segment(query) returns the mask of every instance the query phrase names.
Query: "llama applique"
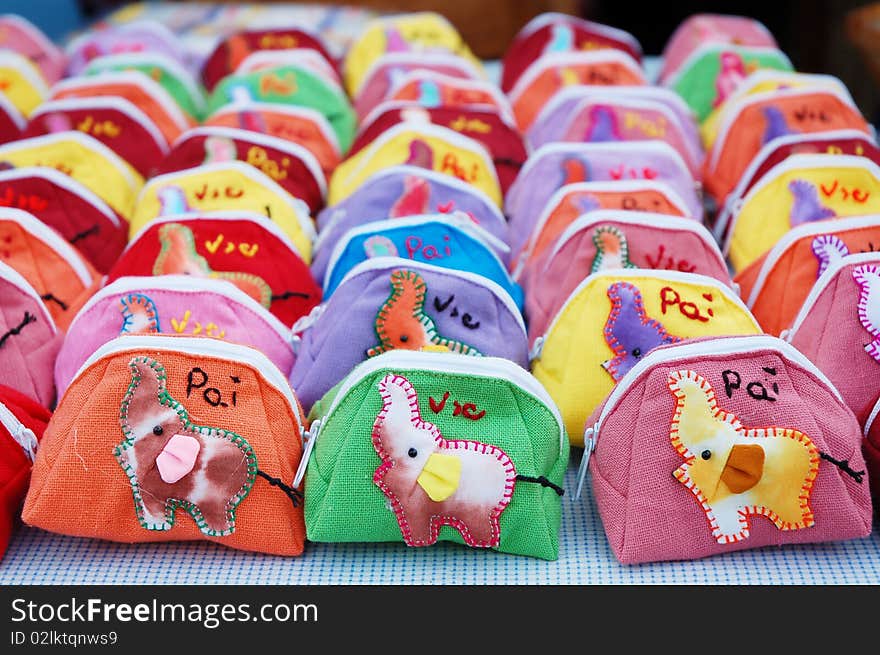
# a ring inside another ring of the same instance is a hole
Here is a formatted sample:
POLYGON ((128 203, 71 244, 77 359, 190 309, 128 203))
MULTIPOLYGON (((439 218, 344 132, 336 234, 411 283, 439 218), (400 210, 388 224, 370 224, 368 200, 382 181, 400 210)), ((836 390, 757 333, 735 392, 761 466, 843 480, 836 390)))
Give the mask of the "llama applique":
POLYGON ((120 330, 120 334, 153 334, 161 332, 158 310, 153 300, 148 295, 137 293, 132 293, 120 298, 120 310, 123 320, 120 330))
POLYGON ((625 234, 619 229, 613 226, 603 226, 596 229, 593 235, 593 242, 596 248, 596 253, 591 268, 591 273, 595 273, 603 270, 619 268, 638 268, 629 260, 628 251, 628 246, 625 234))
POLYGON ((648 317, 645 310, 641 293, 636 286, 628 282, 616 282, 608 288, 607 293, 612 305, 604 330, 605 341, 614 353, 614 357, 602 363, 603 367, 616 383, 651 350, 661 345, 679 342, 679 337, 670 335, 659 321, 648 317))
POLYGON ((153 275, 182 274, 196 277, 218 279, 229 281, 245 293, 267 308, 270 306, 272 297, 271 287, 260 277, 253 274, 241 272, 224 272, 212 270, 205 258, 196 252, 195 241, 192 231, 187 226, 177 223, 169 223, 160 227, 159 234, 161 249, 153 268, 153 275))
POLYGON ((858 315, 861 323, 873 340, 865 346, 865 350, 875 361, 880 362, 880 268, 872 264, 863 264, 853 269, 853 278, 860 287, 858 306, 858 315))
POLYGON ((236 433, 217 428, 197 426, 190 421, 187 410, 170 395, 166 387, 166 372, 161 362, 139 355, 130 361, 132 381, 121 403, 120 422, 124 438, 113 453, 128 477, 131 484, 138 521, 147 530, 168 531, 174 526, 176 509, 181 508, 190 514, 203 534, 210 536, 225 536, 234 533, 236 509, 249 493, 258 473, 256 455, 246 439, 236 433))
POLYGON ((793 201, 789 216, 791 228, 805 223, 836 217, 836 211, 821 204, 816 186, 810 182, 802 179, 795 179, 789 182, 788 188, 793 197, 793 201))
POLYGON ((714 390, 707 380, 693 371, 683 370, 670 373, 667 383, 677 402, 670 428, 670 441, 685 463, 673 472, 675 478, 693 493, 706 515, 713 536, 718 543, 727 544, 747 539, 750 534, 750 516, 763 515, 783 531, 807 528, 814 524, 814 516, 809 504, 813 484, 818 472, 820 453, 809 436, 795 429, 775 427, 745 428, 737 417, 719 407, 714 390))
POLYGON ((459 341, 442 337, 438 333, 433 319, 425 313, 424 308, 427 286, 423 278, 414 271, 399 269, 392 272, 390 280, 392 289, 390 296, 378 311, 375 322, 375 330, 380 342, 378 346, 368 349, 366 353, 369 358, 393 349, 450 351, 461 354, 477 356, 482 355, 478 350, 459 341))
POLYGON ((498 547, 500 540, 499 517, 510 502, 517 477, 514 464, 505 452, 496 446, 476 441, 444 439, 438 427, 422 420, 416 391, 408 379, 400 375, 388 374, 377 384, 383 405, 373 424, 372 443, 382 462, 376 470, 372 480, 386 495, 395 514, 405 543, 410 546, 427 546, 436 543, 442 525, 451 526, 460 533, 466 544, 476 547, 498 547))

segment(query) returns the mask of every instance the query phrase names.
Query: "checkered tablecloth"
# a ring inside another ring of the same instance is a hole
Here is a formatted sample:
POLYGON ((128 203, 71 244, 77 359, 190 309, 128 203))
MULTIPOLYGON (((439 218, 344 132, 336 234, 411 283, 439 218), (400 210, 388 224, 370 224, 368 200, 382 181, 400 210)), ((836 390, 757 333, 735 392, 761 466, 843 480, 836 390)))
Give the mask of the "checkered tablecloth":
MULTIPOLYGON (((839 543, 744 551, 697 561, 624 566, 617 563, 606 540, 594 502, 587 490, 580 500, 564 497, 560 559, 553 562, 470 549, 448 543, 422 549, 411 549, 401 544, 309 544, 301 557, 287 558, 247 553, 206 542, 126 545, 55 535, 31 528, 21 528, 15 535, 4 560, 0 564, 0 584, 492 584, 591 584, 595 583, 678 584, 880 584, 880 537, 877 533, 865 539, 839 543)), ((575 489, 576 456, 567 475, 566 490, 575 489)))

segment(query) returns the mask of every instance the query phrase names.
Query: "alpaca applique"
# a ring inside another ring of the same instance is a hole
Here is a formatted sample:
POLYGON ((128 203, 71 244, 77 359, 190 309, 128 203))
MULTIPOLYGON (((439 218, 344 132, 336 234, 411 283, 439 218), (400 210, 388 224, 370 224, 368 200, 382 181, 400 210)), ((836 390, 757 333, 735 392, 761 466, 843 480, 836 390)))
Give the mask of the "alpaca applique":
POLYGON ((132 293, 120 298, 120 310, 123 320, 120 330, 120 334, 152 334, 161 332, 158 311, 153 300, 144 294, 132 293))
POLYGON ((256 455, 246 439, 236 433, 217 428, 199 426, 191 423, 187 410, 170 395, 166 387, 166 372, 161 363, 148 357, 138 356, 129 361, 133 379, 121 403, 120 423, 124 439, 114 450, 114 455, 127 476, 132 488, 137 519, 146 530, 168 531, 174 526, 176 509, 181 508, 190 514, 203 534, 216 537, 234 533, 236 508, 248 495, 258 474, 256 455))
POLYGON ((413 166, 428 169, 432 169, 434 164, 434 153, 432 148, 428 142, 418 138, 414 138, 409 145, 409 152, 408 157, 404 164, 405 165, 413 166))
POLYGON ((880 268, 872 264, 863 264, 852 270, 853 278, 860 287, 858 306, 858 315, 861 323, 873 340, 865 346, 865 350, 875 361, 880 362, 880 268))
POLYGON ((781 110, 773 106, 766 106, 761 109, 765 119, 765 130, 762 137, 762 144, 766 144, 778 138, 792 134, 794 131, 790 129, 781 110))
POLYGON ((593 235, 593 242, 596 248, 596 253, 591 268, 591 274, 602 270, 626 268, 638 268, 628 259, 628 245, 624 233, 619 229, 613 226, 604 226, 596 229, 593 235))
POLYGON ((499 517, 510 502, 517 478, 515 467, 509 456, 496 446, 476 441, 445 439, 436 425, 422 420, 416 391, 408 379, 400 375, 388 374, 377 384, 383 403, 373 425, 372 444, 382 462, 374 473, 373 480, 386 496, 396 517, 405 543, 410 546, 428 546, 437 542, 441 526, 449 525, 460 533, 466 544, 475 547, 498 547, 500 540, 499 517))
POLYGON ((667 383, 677 402, 669 431, 672 445, 685 461, 672 475, 695 496, 706 516, 713 538, 723 545, 738 542, 750 537, 750 515, 764 516, 783 531, 807 528, 815 524, 809 503, 820 460, 820 453, 809 436, 795 429, 775 427, 745 428, 737 417, 719 408, 715 392, 707 380, 693 371, 683 370, 670 373, 667 383))
POLYGON ((390 209, 389 214, 389 218, 395 218, 429 213, 429 203, 431 192, 430 184, 423 178, 411 175, 407 175, 403 181, 403 191, 401 195, 393 204, 390 209))
POLYGON ((717 108, 733 93, 738 85, 746 76, 746 72, 743 60, 737 52, 731 51, 725 51, 720 54, 719 61, 720 70, 715 81, 715 97, 712 103, 712 108, 717 108))
POLYGON ((375 321, 375 330, 379 340, 379 345, 368 349, 366 353, 369 358, 394 349, 448 351, 465 355, 482 356, 478 350, 462 342, 442 337, 438 333, 433 319, 425 313, 424 308, 427 290, 427 286, 423 278, 414 271, 399 269, 392 272, 390 279, 392 291, 389 297, 378 311, 375 321))
POLYGON ((616 116, 612 107, 607 105, 593 105, 589 112, 590 121, 583 138, 583 142, 601 142, 618 141, 622 140, 616 116))
POLYGON ((801 224, 836 217, 836 211, 821 204, 816 186, 808 181, 796 178, 789 183, 788 188, 793 197, 793 201, 789 216, 791 228, 801 224))
POLYGON ((675 343, 681 339, 669 334, 660 322, 647 316, 640 291, 636 286, 628 282, 617 282, 608 287, 607 294, 612 304, 610 312, 604 328, 604 334, 606 342, 613 352, 615 357, 603 362, 602 366, 616 383, 651 350, 661 345, 675 343))
POLYGON ((157 195, 160 205, 159 216, 166 216, 190 213, 194 210, 189 204, 185 193, 182 188, 176 185, 166 185, 157 190, 157 195))
POLYGON ((235 142, 230 138, 214 135, 206 138, 204 142, 205 157, 202 164, 207 164, 233 161, 237 160, 237 150, 235 142))
POLYGON ((817 274, 817 278, 821 276, 830 265, 850 254, 847 246, 839 237, 829 234, 816 236, 811 244, 811 249, 819 264, 817 274))
POLYGON ((207 260, 196 252, 195 241, 192 231, 187 226, 176 223, 170 223, 160 227, 159 234, 161 249, 153 268, 153 275, 183 274, 203 278, 219 279, 228 281, 253 298, 266 308, 270 307, 272 296, 271 288, 260 276, 242 272, 224 272, 211 270, 207 260))

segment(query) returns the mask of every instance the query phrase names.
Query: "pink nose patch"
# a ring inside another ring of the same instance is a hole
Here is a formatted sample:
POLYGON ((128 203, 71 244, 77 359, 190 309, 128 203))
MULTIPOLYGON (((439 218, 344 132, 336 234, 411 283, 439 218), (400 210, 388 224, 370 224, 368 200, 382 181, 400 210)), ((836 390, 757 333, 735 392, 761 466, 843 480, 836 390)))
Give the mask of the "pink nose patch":
POLYGON ((200 442, 192 437, 175 433, 168 442, 163 450, 156 458, 156 463, 162 480, 169 484, 175 483, 189 473, 193 468, 200 449, 200 442))

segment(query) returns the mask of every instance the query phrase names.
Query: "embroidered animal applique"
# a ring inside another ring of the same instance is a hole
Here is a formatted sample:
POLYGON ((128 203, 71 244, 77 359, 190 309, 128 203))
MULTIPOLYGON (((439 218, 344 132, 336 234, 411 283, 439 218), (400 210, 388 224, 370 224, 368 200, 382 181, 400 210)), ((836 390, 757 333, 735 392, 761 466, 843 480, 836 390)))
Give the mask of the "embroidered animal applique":
POLYGON ((153 300, 148 295, 137 293, 132 293, 120 299, 120 310, 123 320, 120 330, 120 334, 148 334, 161 332, 158 311, 153 300))
POLYGON ((372 235, 365 240, 363 245, 364 251, 368 258, 381 257, 385 256, 390 257, 398 256, 399 252, 394 242, 384 235, 372 235))
POLYGON ((187 410, 168 393, 166 386, 166 372, 161 363, 148 357, 138 356, 130 361, 132 381, 121 403, 120 423, 124 439, 114 450, 114 455, 129 479, 134 497, 136 515, 143 528, 165 532, 174 526, 176 509, 181 508, 190 514, 204 535, 219 537, 234 533, 236 508, 248 495, 258 474, 256 455, 246 439, 236 433, 218 428, 198 426, 191 422, 187 410))
POLYGON ((670 373, 667 383, 677 402, 669 431, 672 445, 686 462, 672 474, 693 493, 706 515, 713 537, 723 545, 748 539, 750 532, 750 515, 766 516, 780 530, 792 530, 810 527, 816 522, 809 504, 813 484, 818 472, 820 453, 809 436, 795 429, 776 427, 745 428, 736 416, 719 408, 714 390, 707 380, 693 371, 684 370, 670 373))
POLYGON ((403 181, 403 191, 401 195, 393 204, 389 212, 391 218, 424 214, 429 213, 429 203, 431 191, 429 183, 423 178, 407 175, 403 181))
POLYGON ((576 158, 567 158, 562 162, 561 169, 561 178, 556 188, 571 184, 588 181, 591 177, 588 164, 576 158))
POLYGON ((606 342, 614 354, 613 358, 603 362, 602 366, 615 382, 619 381, 635 364, 651 350, 661 345, 678 342, 680 338, 669 334, 660 322, 647 316, 640 290, 630 282, 617 282, 608 287, 607 294, 612 304, 604 329, 604 334, 606 342))
POLYGON ((628 259, 628 247, 625 235, 621 230, 613 226, 603 226, 596 229, 593 235, 593 242, 596 248, 596 253, 591 268, 591 273, 609 269, 630 268, 638 268, 628 259))
POLYGON ((860 287, 860 292, 858 304, 858 316, 862 325, 872 337, 872 341, 865 346, 865 350, 875 361, 880 362, 880 268, 872 264, 865 264, 854 268, 852 274, 854 279, 860 287))
POLYGON ((618 141, 622 140, 618 124, 617 117, 614 112, 613 108, 607 105, 594 105, 589 111, 590 121, 583 138, 583 142, 599 142, 618 141))
POLYGON ((735 90, 738 85, 746 76, 746 72, 743 60, 739 54, 733 51, 725 51, 720 54, 720 70, 715 82, 715 97, 712 103, 713 108, 719 107, 735 90))
POLYGON ((196 252, 194 235, 188 226, 176 223, 170 223, 160 227, 159 234, 161 249, 153 268, 153 275, 178 274, 190 275, 197 277, 219 279, 229 281, 266 308, 270 307, 272 296, 271 287, 260 277, 251 273, 214 271, 208 264, 207 260, 196 252))
POLYGON ((789 217, 791 228, 804 223, 836 217, 835 211, 822 205, 819 198, 818 191, 815 185, 805 180, 795 179, 790 182, 788 187, 793 197, 793 202, 789 217))
POLYGON ((157 190, 157 196, 160 203, 160 216, 183 214, 193 211, 182 188, 176 185, 167 185, 157 190))
POLYGON ((815 237, 811 245, 811 249, 819 264, 817 274, 817 278, 821 276, 830 265, 850 254, 849 250, 845 243, 838 237, 830 234, 815 237))
POLYGON ((429 169, 433 169, 434 153, 432 148, 428 143, 421 139, 416 138, 411 141, 409 145, 409 154, 407 159, 403 164, 429 169))
POLYGON ((762 144, 766 144, 775 139, 795 133, 795 131, 789 128, 784 115, 777 107, 770 106, 762 107, 762 113, 764 117, 766 125, 762 138, 762 144))
POLYGON ((375 329, 380 344, 365 351, 369 358, 394 349, 448 351, 465 355, 482 356, 478 350, 462 342, 442 337, 438 333, 433 319, 425 313, 424 308, 427 290, 427 286, 423 278, 414 271, 399 269, 392 272, 390 279, 392 291, 389 297, 378 311, 375 321, 375 329))
POLYGON ((446 440, 436 425, 422 420, 416 391, 408 379, 400 375, 388 374, 377 385, 383 404, 374 422, 371 441, 382 462, 374 473, 373 481, 386 495, 395 514, 405 543, 410 546, 428 546, 437 542, 441 526, 448 525, 458 530, 467 545, 475 547, 498 547, 500 540, 499 517, 510 502, 517 477, 514 464, 503 450, 493 445, 469 440, 446 440))
POLYGON ((213 135, 206 138, 204 142, 205 156, 203 164, 233 161, 237 160, 237 151, 235 141, 226 137, 213 135))

